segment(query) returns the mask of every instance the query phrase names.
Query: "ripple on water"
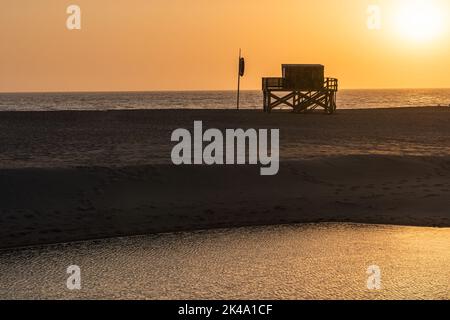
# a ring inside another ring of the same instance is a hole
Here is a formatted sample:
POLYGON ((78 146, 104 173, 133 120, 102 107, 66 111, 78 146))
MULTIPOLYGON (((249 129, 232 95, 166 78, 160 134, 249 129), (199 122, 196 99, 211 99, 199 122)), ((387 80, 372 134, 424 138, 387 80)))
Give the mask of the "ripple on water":
POLYGON ((158 235, 103 240, 0 252, 0 298, 58 298, 183 299, 206 299, 211 298, 236 299, 404 299, 450 299, 450 229, 442 229, 346 224, 308 224, 234 229, 158 235), (82 291, 73 292, 66 290, 66 267, 74 264, 80 266, 82 271, 82 291), (365 271, 371 265, 378 265, 382 271, 382 291, 369 291, 366 286, 368 276, 365 271))

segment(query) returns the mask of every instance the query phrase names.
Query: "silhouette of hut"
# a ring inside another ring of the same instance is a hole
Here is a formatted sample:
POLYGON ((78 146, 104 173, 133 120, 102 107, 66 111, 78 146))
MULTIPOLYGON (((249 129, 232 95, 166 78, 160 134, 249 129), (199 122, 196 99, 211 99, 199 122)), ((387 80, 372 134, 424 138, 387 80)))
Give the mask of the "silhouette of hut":
POLYGON ((319 64, 282 64, 282 78, 263 78, 262 83, 264 98, 264 112, 270 112, 274 109, 285 106, 292 108, 294 112, 301 113, 311 111, 322 107, 326 113, 331 114, 336 111, 336 97, 338 89, 338 80, 333 78, 325 78, 324 73, 324 66, 319 64))

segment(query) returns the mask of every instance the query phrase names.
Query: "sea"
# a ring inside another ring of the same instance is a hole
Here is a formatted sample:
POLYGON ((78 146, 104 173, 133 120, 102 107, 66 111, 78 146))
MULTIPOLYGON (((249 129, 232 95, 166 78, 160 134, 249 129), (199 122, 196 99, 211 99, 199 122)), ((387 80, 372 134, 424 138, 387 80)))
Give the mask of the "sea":
MULTIPOLYGON (((186 91, 182 92, 168 91, 165 92, 99 92, 79 93, 75 92, 67 93, 0 93, 0 111, 47 111, 70 110, 112 110, 135 109, 236 109, 236 91, 186 91)), ((450 89, 390 89, 388 90, 342 90, 338 92, 337 103, 339 109, 393 108, 402 107, 450 106, 450 89)), ((262 91, 242 91, 240 97, 240 105, 242 109, 262 109, 262 91)))

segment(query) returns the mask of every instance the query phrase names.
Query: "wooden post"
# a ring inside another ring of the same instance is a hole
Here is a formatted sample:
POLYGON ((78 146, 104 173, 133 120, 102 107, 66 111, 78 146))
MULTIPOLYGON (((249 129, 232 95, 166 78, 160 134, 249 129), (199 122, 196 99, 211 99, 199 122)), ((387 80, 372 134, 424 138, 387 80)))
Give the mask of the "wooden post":
POLYGON ((267 91, 265 90, 263 90, 263 111, 266 112, 267 112, 267 91))

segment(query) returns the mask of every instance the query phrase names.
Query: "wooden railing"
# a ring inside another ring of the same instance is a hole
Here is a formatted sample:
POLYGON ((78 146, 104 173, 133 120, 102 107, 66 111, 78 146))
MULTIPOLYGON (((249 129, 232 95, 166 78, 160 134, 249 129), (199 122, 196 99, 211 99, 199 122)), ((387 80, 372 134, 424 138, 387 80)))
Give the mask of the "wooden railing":
POLYGON ((324 87, 329 90, 334 91, 338 91, 338 79, 332 78, 326 78, 325 80, 324 87))
POLYGON ((269 78, 263 78, 263 90, 276 90, 283 89, 284 87, 284 78, 278 78, 273 77, 269 78))
MULTIPOLYGON (((268 77, 270 78, 263 78, 262 81, 262 86, 264 91, 277 90, 281 90, 286 89, 290 91, 293 89, 291 88, 286 88, 284 84, 285 83, 284 78, 268 77)), ((338 89, 338 79, 332 78, 326 78, 324 82, 324 89, 330 90, 333 91, 337 91, 338 89)))

